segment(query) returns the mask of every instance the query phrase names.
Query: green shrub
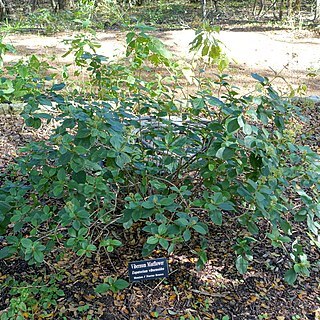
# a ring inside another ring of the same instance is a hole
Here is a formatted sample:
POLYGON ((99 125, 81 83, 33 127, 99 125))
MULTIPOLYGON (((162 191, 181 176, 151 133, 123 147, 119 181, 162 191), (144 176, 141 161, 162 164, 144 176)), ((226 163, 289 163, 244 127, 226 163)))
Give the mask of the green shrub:
POLYGON ((25 281, 19 282, 9 276, 3 285, 4 288, 9 288, 10 303, 8 308, 1 313, 0 320, 9 320, 13 319, 17 320, 45 318, 52 317, 52 313, 57 305, 57 299, 64 296, 64 292, 56 285, 56 281, 60 281, 60 275, 52 275, 47 281, 45 281, 38 279, 37 280, 33 279, 32 284, 25 281))
POLYGON ((210 225, 222 226, 229 217, 235 218, 235 227, 239 228, 238 222, 246 231, 247 235, 232 244, 236 254, 236 267, 240 273, 245 273, 253 257, 252 247, 260 234, 276 248, 283 249, 288 259, 288 270, 285 275, 287 281, 293 284, 298 274, 309 275, 309 265, 303 244, 295 234, 295 224, 302 223, 311 235, 317 238, 319 226, 319 156, 308 147, 296 144, 291 124, 300 120, 299 110, 275 91, 267 79, 256 74, 252 75, 259 83, 261 90, 253 95, 240 97, 221 75, 218 85, 226 92, 222 97, 216 97, 207 89, 186 98, 182 106, 178 99, 162 85, 155 82, 150 86, 139 74, 146 61, 156 66, 161 65, 173 70, 180 67, 171 61, 171 57, 159 41, 143 33, 128 33, 128 55, 131 65, 112 63, 95 53, 81 52, 78 58, 79 66, 88 70, 92 91, 90 95, 81 95, 76 91, 70 96, 62 94, 69 84, 56 84, 40 95, 29 95, 25 97, 27 105, 23 114, 26 124, 37 128, 51 122, 56 125, 48 141, 34 142, 27 145, 10 175, 4 176, 0 191, 0 225, 6 244, 0 251, 1 259, 18 254, 31 264, 41 264, 50 253, 58 254, 70 249, 79 256, 88 257, 99 253, 101 248, 112 251, 121 245, 119 239, 111 239, 108 234, 112 225, 126 229, 139 225, 146 240, 141 253, 148 257, 157 247, 170 253, 178 246, 196 239, 202 249, 192 252, 198 255, 198 266, 202 267, 207 261, 206 250, 210 236, 210 225), (56 112, 39 112, 43 105, 50 107, 56 112), (112 78, 106 75, 111 69, 114 73, 112 78), (116 82, 118 70, 120 82, 116 82))

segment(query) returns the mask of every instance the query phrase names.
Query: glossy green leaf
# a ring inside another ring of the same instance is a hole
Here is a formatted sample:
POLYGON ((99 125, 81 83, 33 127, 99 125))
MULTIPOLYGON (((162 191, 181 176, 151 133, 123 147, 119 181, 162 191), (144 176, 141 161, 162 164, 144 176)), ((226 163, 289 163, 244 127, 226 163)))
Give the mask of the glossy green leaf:
POLYGON ((110 290, 110 285, 105 283, 101 284, 100 284, 95 288, 95 292, 100 294, 103 293, 108 292, 106 291, 110 290))
POLYGON ((5 214, 9 212, 12 208, 9 204, 4 201, 0 201, 0 214, 4 215, 5 214))
POLYGON ((226 121, 226 125, 227 133, 231 134, 237 131, 240 127, 240 126, 238 122, 238 118, 231 118, 231 119, 226 121))
POLYGON ((5 259, 11 257, 15 252, 16 254, 17 250, 15 247, 7 246, 5 247, 0 249, 0 259, 5 259))
POLYGON ((202 226, 198 224, 194 225, 193 224, 192 228, 199 233, 203 235, 205 235, 207 232, 207 230, 202 226))
POLYGON ((213 210, 215 211, 210 211, 209 213, 210 219, 213 220, 211 221, 217 225, 222 225, 222 212, 219 210, 213 210))
POLYGON ((152 244, 150 245, 157 244, 159 242, 159 238, 158 238, 154 236, 150 236, 149 238, 148 236, 147 243, 148 244, 152 244))
POLYGON ((185 242, 188 242, 191 238, 191 233, 189 229, 186 229, 183 233, 183 237, 185 242))
POLYGON ((61 90, 66 86, 65 83, 62 83, 58 84, 54 84, 51 89, 53 91, 59 91, 61 90))
POLYGON ((42 263, 44 259, 44 255, 42 251, 38 250, 35 250, 33 253, 34 260, 39 263, 42 263))
POLYGON ((130 284, 125 280, 123 279, 118 279, 114 282, 114 286, 119 290, 122 290, 128 287, 129 287, 130 284))
POLYGON ((289 284, 292 285, 294 284, 297 278, 297 273, 292 269, 288 269, 290 270, 287 270, 284 276, 285 281, 289 284))
POLYGON ((245 274, 247 271, 249 263, 248 263, 247 259, 246 259, 242 256, 238 256, 236 260, 236 267, 237 269, 240 274, 245 274))
POLYGON ((27 238, 22 238, 21 240, 21 244, 24 248, 28 248, 27 249, 32 247, 33 245, 33 244, 32 240, 31 240, 27 238))

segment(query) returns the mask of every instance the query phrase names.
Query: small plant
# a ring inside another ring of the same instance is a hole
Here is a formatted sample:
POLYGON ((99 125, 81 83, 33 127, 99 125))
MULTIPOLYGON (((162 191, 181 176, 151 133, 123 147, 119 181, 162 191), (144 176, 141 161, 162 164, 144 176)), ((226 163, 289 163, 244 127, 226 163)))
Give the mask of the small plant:
POLYGON ((219 35, 220 29, 218 26, 211 26, 207 23, 204 23, 197 31, 194 40, 190 44, 190 52, 194 52, 194 60, 199 56, 205 61, 205 65, 217 65, 219 72, 221 73, 228 67, 229 63, 227 56, 223 51, 224 44, 217 38, 218 33, 219 35))
POLYGON ((111 0, 102 0, 97 3, 94 13, 94 14, 99 20, 104 22, 104 27, 108 26, 112 27, 113 25, 126 24, 128 23, 128 12, 129 8, 127 8, 124 6, 111 0))
POLYGON ((14 47, 12 45, 3 43, 4 38, 0 37, 0 66, 3 67, 3 56, 9 52, 11 53, 15 53, 16 51, 14 47))
POLYGON ((122 245, 121 241, 114 239, 107 238, 107 239, 102 240, 100 243, 100 247, 106 247, 107 251, 108 252, 110 253, 114 251, 114 249, 121 246, 122 245))
POLYGON ((129 284, 126 280, 110 277, 109 277, 105 279, 104 283, 99 285, 95 288, 95 292, 100 294, 104 293, 108 291, 112 291, 113 293, 117 293, 117 292, 126 288, 130 285, 129 284))
POLYGON ((56 284, 57 280, 61 279, 59 275, 51 275, 49 282, 45 282, 41 280, 34 280, 32 284, 25 282, 17 282, 12 278, 8 278, 2 286, 3 288, 7 287, 10 288, 9 294, 10 296, 9 307, 1 315, 0 320, 22 320, 28 318, 32 319, 50 317, 51 313, 57 305, 57 299, 64 296, 64 292, 56 284))
MULTIPOLYGON (((279 95, 268 79, 256 74, 252 75, 259 84, 259 92, 241 97, 221 74, 216 85, 224 90, 221 97, 214 96, 210 90, 200 90, 192 95, 182 104, 175 92, 179 70, 170 53, 161 42, 140 29, 127 34, 127 62, 113 63, 95 51, 98 46, 82 35, 71 41, 69 53, 74 52, 78 70, 86 70, 85 90, 74 90, 69 83, 35 83, 29 76, 13 75, 10 81, 28 89, 20 98, 26 103, 23 116, 27 125, 38 128, 53 121, 55 125, 47 141, 33 142, 25 146, 9 174, 2 177, 0 192, 0 228, 5 245, 0 251, 0 259, 18 254, 30 264, 41 264, 55 247, 64 252, 71 250, 81 258, 99 255, 103 247, 111 253, 124 242, 110 237, 110 228, 139 228, 144 242, 142 256, 148 256, 155 250, 161 250, 169 254, 184 244, 197 243, 192 253, 198 258, 197 267, 203 267, 207 261, 207 250, 212 224, 222 228, 226 220, 236 221, 243 234, 232 245, 236 254, 236 268, 241 273, 245 273, 254 258, 254 247, 257 237, 265 233, 263 239, 285 254, 288 260, 285 280, 292 284, 298 276, 308 276, 310 267, 305 248, 294 230, 296 224, 302 224, 316 240, 319 233, 319 180, 320 157, 308 147, 297 144, 294 130, 287 130, 293 122, 301 121, 298 108, 279 95), (166 68, 170 75, 166 77, 155 77, 148 82, 142 71, 149 71, 153 68, 166 68), (170 80, 171 87, 163 83, 170 80)), ((194 43, 195 48, 210 52, 209 57, 218 63, 220 52, 215 44, 204 42, 200 32, 194 43)), ((123 280, 110 277, 96 289, 99 293, 108 290, 116 292, 129 284, 123 280)), ((19 94, 19 86, 13 86, 9 97, 19 94)), ((8 99, 8 93, 0 91, 0 99, 8 99)))

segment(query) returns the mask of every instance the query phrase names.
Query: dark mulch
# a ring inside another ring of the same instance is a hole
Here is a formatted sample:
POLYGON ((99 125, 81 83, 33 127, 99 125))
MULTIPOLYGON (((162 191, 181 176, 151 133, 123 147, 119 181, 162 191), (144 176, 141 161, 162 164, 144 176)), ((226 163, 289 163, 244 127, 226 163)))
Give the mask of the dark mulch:
MULTIPOLYGON (((242 276, 237 272, 234 264, 235 256, 230 244, 243 232, 240 227, 236 228, 233 220, 225 221, 224 227, 212 227, 208 248, 208 263, 202 271, 196 271, 196 256, 190 251, 198 249, 197 239, 189 245, 178 248, 172 256, 160 250, 156 252, 152 257, 168 257, 170 274, 168 279, 138 283, 134 283, 128 288, 118 293, 95 294, 94 289, 105 278, 111 275, 126 279, 128 262, 141 259, 141 249, 145 235, 139 233, 139 228, 124 231, 115 227, 113 231, 127 245, 110 254, 103 253, 98 257, 80 259, 72 253, 61 256, 54 252, 43 267, 30 266, 22 260, 14 258, 0 262, 0 313, 8 308, 10 300, 10 278, 20 282, 24 281, 31 286, 35 277, 47 284, 49 274, 58 274, 57 286, 64 291, 64 297, 57 299, 58 305, 53 307, 48 319, 103 319, 107 320, 120 319, 220 319, 225 315, 237 320, 272 319, 282 320, 287 319, 319 319, 320 295, 320 258, 319 251, 314 250, 308 253, 313 266, 309 278, 301 279, 292 287, 283 282, 283 270, 289 264, 281 252, 260 242, 262 234, 255 247, 254 263, 250 267, 248 273, 242 276)), ((15 116, 0 116, 0 170, 4 173, 4 168, 17 157, 17 149, 31 140, 36 140, 47 137, 47 132, 36 131, 23 128, 23 121, 15 116)), ((319 119, 317 105, 314 110, 306 109, 305 112, 313 114, 313 121, 308 124, 309 140, 315 149, 319 148, 319 119)), ((299 232, 303 240, 305 232, 297 226, 295 232, 299 232)), ((35 314, 34 319, 41 319, 39 309, 35 314)), ((26 319, 32 317, 26 314, 26 319)))

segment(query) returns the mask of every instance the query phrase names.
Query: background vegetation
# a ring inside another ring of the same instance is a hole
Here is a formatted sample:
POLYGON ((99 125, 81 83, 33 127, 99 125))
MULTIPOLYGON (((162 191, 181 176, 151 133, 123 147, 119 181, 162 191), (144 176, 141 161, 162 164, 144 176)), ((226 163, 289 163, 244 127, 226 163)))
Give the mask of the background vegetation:
POLYGON ((302 24, 315 26, 315 23, 319 17, 320 0, 310 0, 306 1, 298 0, 294 1, 270 0, 253 1, 195 0, 188 1, 156 2, 147 0, 127 1, 105 0, 53 0, 49 1, 41 0, 8 1, 2 0, 0 4, 0 19, 5 22, 11 21, 10 26, 14 25, 19 29, 31 30, 44 28, 51 32, 55 27, 64 31, 67 23, 69 29, 75 25, 79 28, 90 25, 100 29, 120 26, 124 24, 128 25, 143 22, 164 28, 177 28, 196 27, 204 19, 216 24, 230 23, 256 25, 267 22, 282 21, 297 25, 302 24))
MULTIPOLYGON (((0 175, 0 255, 3 270, 19 265, 30 271, 29 275, 5 274, 1 286, 1 319, 94 319, 110 313, 96 304, 104 297, 121 298, 121 290, 136 290, 126 280, 125 264, 135 258, 167 256, 173 266, 185 256, 195 271, 212 265, 211 255, 219 245, 230 253, 235 266, 233 275, 242 279, 253 270, 282 275, 276 279, 288 288, 306 283, 311 272, 314 280, 319 272, 320 164, 318 150, 312 143, 312 132, 304 132, 306 109, 318 110, 316 104, 309 100, 293 99, 296 92, 281 96, 267 78, 252 73, 257 88, 250 94, 240 95, 226 73, 229 61, 216 37, 220 28, 211 26, 209 21, 218 18, 219 12, 230 12, 229 4, 218 2, 205 8, 205 4, 160 4, 140 3, 117 3, 86 1, 51 1, 51 9, 40 2, 30 2, 31 13, 20 15, 18 7, 7 10, 9 6, 4 2, 3 28, 7 31, 27 30, 36 27, 50 33, 66 26, 81 30, 127 24, 126 57, 115 62, 96 52, 99 45, 87 34, 78 33, 69 42, 70 50, 66 53, 74 56, 74 70, 65 65, 61 73, 36 56, 4 66, 1 71, 0 98, 2 103, 23 104, 22 117, 25 125, 40 132, 49 127, 49 136, 25 145, 13 163, 8 163, 0 175), (167 20, 170 11, 183 14, 182 8, 198 8, 189 23, 199 24, 204 15, 207 21, 199 29, 189 49, 196 55, 192 62, 178 61, 160 40, 150 35, 151 27, 141 24, 147 14, 150 25, 180 26, 189 21, 167 20), (83 277, 93 277, 82 284, 86 301, 74 305, 70 302, 68 288, 74 272, 65 264, 69 264, 83 277), (216 72, 210 79, 204 75, 203 69, 214 65, 216 72), (261 262, 266 253, 281 258, 261 262), (110 261, 108 267, 104 269, 100 260, 110 261), (222 232, 225 236, 219 242, 215 236, 222 232), (135 8, 143 5, 145 9, 141 11, 135 8)), ((173 307, 162 314, 158 309, 139 311, 142 318, 216 319, 212 301, 199 299, 190 311, 173 307)), ((275 15, 276 19, 299 17, 305 4, 281 3, 253 3, 251 16, 275 15)), ((138 316, 127 308, 123 298, 122 307, 112 315, 120 319, 138 316)), ((213 298, 215 293, 207 293, 204 280, 193 292, 213 298)), ((2 41, 0 48, 1 57, 16 49, 2 41)), ((315 315, 318 300, 303 310, 303 315, 315 315)), ((301 315, 287 311, 285 317, 298 320, 301 315)), ((276 316, 258 312, 253 316, 263 319, 276 316)), ((235 315, 229 314, 218 313, 217 318, 228 319, 235 315)), ((174 285, 175 299, 179 299, 179 290, 174 285)), ((234 9, 244 3, 235 2, 234 9)), ((171 274, 168 283, 175 277, 171 274)))

